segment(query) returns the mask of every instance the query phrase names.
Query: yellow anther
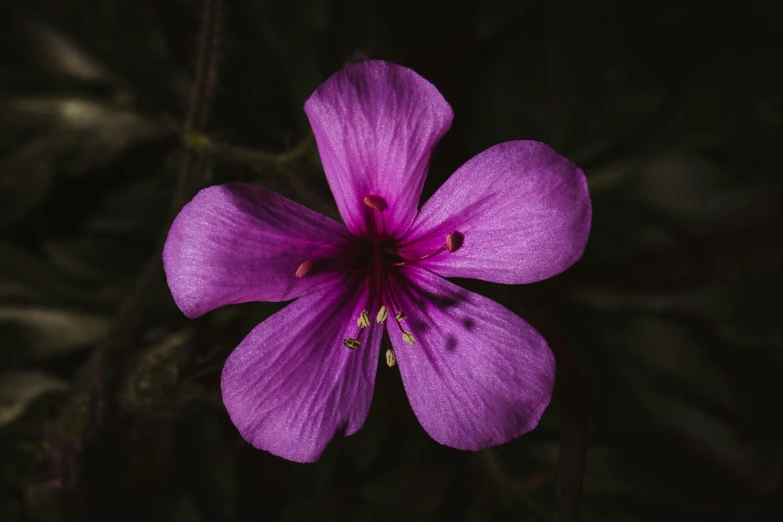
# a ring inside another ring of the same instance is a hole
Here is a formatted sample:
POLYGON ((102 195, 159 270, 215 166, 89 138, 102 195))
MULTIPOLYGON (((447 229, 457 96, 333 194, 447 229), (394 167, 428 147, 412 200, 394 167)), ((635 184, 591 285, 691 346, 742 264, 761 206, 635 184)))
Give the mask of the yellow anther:
POLYGON ((366 309, 364 309, 357 320, 357 324, 359 328, 366 328, 370 323, 369 311, 366 309))
POLYGON ((396 320, 399 321, 406 319, 406 316, 402 311, 398 311, 395 316, 396 320))
POLYGON ((388 308, 384 305, 382 305, 377 314, 376 318, 376 322, 379 324, 383 323, 386 320, 388 316, 388 308))
POLYGON ((404 341, 412 345, 416 344, 416 340, 410 332, 403 331, 402 334, 404 341))
POLYGON ((344 340, 344 345, 348 348, 354 350, 360 347, 361 343, 356 339, 348 337, 347 336, 344 340))
POLYGON ((391 349, 387 349, 385 356, 386 356, 386 362, 388 367, 394 367, 396 364, 396 357, 394 353, 391 349))

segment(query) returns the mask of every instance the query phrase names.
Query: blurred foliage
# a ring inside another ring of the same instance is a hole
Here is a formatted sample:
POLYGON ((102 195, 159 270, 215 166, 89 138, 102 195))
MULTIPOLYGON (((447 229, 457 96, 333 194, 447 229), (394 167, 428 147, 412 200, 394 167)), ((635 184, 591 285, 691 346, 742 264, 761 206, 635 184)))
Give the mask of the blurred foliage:
POLYGON ((157 256, 184 155, 202 157, 199 186, 239 180, 265 186, 332 216, 336 215, 301 106, 322 80, 349 61, 373 56, 410 66, 436 85, 455 109, 455 124, 435 152, 425 198, 463 162, 496 142, 518 139, 544 140, 583 166, 589 178, 595 213, 591 242, 583 260, 563 276, 523 288, 461 281, 527 317, 532 303, 591 375, 590 436, 581 521, 783 521, 783 333, 780 298, 783 293, 782 205, 783 71, 780 52, 783 3, 754 1, 726 10, 710 2, 549 2, 474 0, 459 4, 405 0, 227 0, 219 76, 206 133, 182 137, 198 41, 201 2, 176 0, 5 0, 0 6, 0 505, 0 521, 69 520, 212 522, 248 520, 433 521, 552 520, 560 424, 557 396, 535 433, 477 454, 449 450, 428 438, 410 411, 397 371, 381 365, 371 414, 359 434, 333 442, 317 465, 297 465, 252 449, 233 428, 219 398, 219 374, 225 357, 252 327, 281 306, 261 303, 230 307, 189 322, 179 313, 166 289, 157 256), (129 318, 125 302, 148 271, 143 305, 129 318), (90 355, 117 342, 123 348, 105 359, 90 355), (111 384, 103 389, 90 386, 97 379, 111 384))

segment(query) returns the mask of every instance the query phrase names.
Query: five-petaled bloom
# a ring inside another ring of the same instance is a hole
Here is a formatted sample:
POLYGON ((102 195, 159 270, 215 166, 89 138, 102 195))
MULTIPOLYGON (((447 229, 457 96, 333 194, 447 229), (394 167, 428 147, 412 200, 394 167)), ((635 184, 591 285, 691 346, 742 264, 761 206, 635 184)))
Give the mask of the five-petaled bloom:
POLYGON ((236 182, 204 189, 183 208, 170 229, 163 256, 168 285, 179 308, 191 319, 223 305, 253 301, 295 301, 257 326, 229 356, 222 374, 222 397, 233 423, 251 445, 294 461, 315 462, 336 433, 354 434, 368 417, 384 329, 393 347, 384 353, 388 366, 397 365, 413 410, 427 433, 439 443, 469 451, 500 444, 534 429, 550 400, 554 381, 554 357, 541 335, 515 314, 491 300, 452 284, 444 277, 463 277, 516 285, 542 280, 564 271, 581 257, 590 229, 591 205, 583 172, 548 146, 534 141, 512 141, 493 146, 461 166, 419 210, 418 204, 433 148, 451 125, 453 111, 435 87, 410 69, 380 61, 365 61, 340 70, 319 87, 304 105, 343 225, 262 188, 236 182))

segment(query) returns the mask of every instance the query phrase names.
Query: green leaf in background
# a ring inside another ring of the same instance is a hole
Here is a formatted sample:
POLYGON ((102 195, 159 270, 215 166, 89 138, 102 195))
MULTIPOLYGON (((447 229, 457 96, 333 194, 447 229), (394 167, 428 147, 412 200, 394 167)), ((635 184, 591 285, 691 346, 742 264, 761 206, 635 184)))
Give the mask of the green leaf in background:
POLYGON ((18 371, 14 372, 0 372, 0 430, 22 415, 31 403, 48 393, 61 392, 68 388, 68 382, 39 371, 18 371))

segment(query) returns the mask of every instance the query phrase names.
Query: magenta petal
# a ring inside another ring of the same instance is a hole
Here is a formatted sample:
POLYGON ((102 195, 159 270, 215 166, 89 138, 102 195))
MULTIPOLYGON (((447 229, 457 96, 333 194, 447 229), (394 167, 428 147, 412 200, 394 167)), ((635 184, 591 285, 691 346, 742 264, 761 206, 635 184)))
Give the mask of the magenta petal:
POLYGON ((357 337, 356 321, 368 299, 367 282, 317 292, 297 300, 256 327, 229 356, 223 371, 221 384, 223 400, 232 420, 244 438, 255 447, 296 462, 315 462, 336 433, 353 434, 361 428, 368 414, 374 386, 382 328, 373 324, 360 335, 361 345, 356 351, 346 348, 342 341, 347 336, 357 337))
POLYGON ((423 269, 412 267, 405 272, 409 280, 401 282, 396 290, 396 298, 408 318, 401 323, 415 338, 416 344, 411 345, 403 340, 400 328, 394 323, 388 328, 406 391, 415 414, 428 434, 439 443, 464 450, 475 450, 504 443, 535 428, 551 397, 555 372, 555 359, 545 340, 536 330, 512 312, 492 300, 461 288, 423 269))
POLYGON ((308 259, 335 256, 340 245, 347 241, 347 230, 338 223, 274 193, 244 183, 231 183, 202 189, 181 211, 172 224, 164 247, 163 260, 168 284, 176 303, 187 317, 196 317, 223 305, 252 301, 280 301, 289 300, 338 283, 340 278, 331 274, 318 274, 299 279, 295 275, 300 264, 308 259))
POLYGON ((434 256, 419 263, 442 276, 472 278, 509 284, 528 283, 545 279, 564 271, 581 257, 589 235, 591 220, 591 204, 584 175, 578 167, 546 145, 535 141, 513 141, 494 146, 471 159, 453 174, 422 208, 413 226, 403 240, 407 257, 415 257, 435 250, 444 243, 446 234, 456 232, 462 235, 462 245, 454 252, 434 256))
POLYGON ((382 61, 366 61, 347 67, 328 78, 306 102, 305 109, 314 132, 325 172, 342 217, 351 233, 364 236, 371 210, 362 202, 367 195, 383 197, 389 207, 384 212, 385 226, 392 236, 399 237, 413 223, 433 148, 450 126, 453 116, 452 109, 433 85, 410 69, 382 61))

